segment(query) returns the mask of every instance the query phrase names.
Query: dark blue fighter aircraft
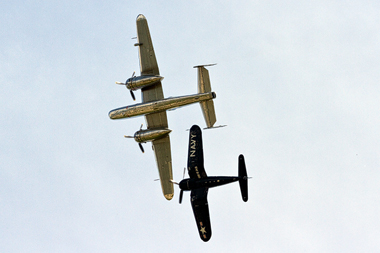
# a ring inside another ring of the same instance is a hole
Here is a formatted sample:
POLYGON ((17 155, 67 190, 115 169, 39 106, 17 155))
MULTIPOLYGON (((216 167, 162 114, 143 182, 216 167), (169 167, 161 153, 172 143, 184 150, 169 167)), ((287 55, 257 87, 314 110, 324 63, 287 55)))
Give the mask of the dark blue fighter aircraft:
POLYGON ((191 191, 191 203, 201 239, 206 242, 211 238, 211 228, 209 212, 207 199, 208 189, 214 187, 237 181, 239 181, 242 198, 245 203, 248 199, 248 185, 247 180, 248 180, 245 163, 243 154, 238 157, 238 176, 234 177, 218 176, 208 177, 204 168, 204 162, 202 142, 202 134, 201 130, 197 125, 193 125, 190 130, 188 160, 188 173, 191 178, 182 180, 179 184, 180 189, 181 189, 179 202, 182 202, 183 191, 191 191))

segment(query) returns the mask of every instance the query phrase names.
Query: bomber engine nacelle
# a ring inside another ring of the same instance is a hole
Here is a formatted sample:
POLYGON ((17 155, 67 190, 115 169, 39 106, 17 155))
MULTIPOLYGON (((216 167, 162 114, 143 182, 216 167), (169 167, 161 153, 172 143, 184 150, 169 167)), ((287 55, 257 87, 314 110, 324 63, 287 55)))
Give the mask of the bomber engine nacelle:
POLYGON ((140 143, 143 142, 151 141, 159 139, 165 136, 171 132, 172 130, 165 128, 161 129, 157 129, 149 130, 150 129, 144 130, 140 130, 135 133, 134 136, 135 141, 140 143))
POLYGON ((138 76, 134 76, 134 72, 132 76, 132 77, 127 79, 125 83, 117 82, 116 83, 116 84, 125 85, 127 89, 129 89, 131 93, 133 100, 135 100, 135 97, 132 91, 146 87, 147 87, 156 83, 162 80, 163 80, 164 77, 157 75, 150 75, 138 76))
POLYGON ((127 79, 126 83, 126 87, 131 90, 134 90, 143 88, 154 84, 164 79, 164 77, 156 75, 154 76, 138 76, 127 79))
POLYGON ((138 142, 140 148, 143 153, 144 153, 144 150, 141 144, 141 143, 145 143, 148 141, 153 141, 164 137, 169 134, 172 130, 165 128, 162 128, 158 129, 152 129, 140 130, 135 133, 134 136, 125 136, 123 137, 130 138, 134 138, 135 141, 138 142))

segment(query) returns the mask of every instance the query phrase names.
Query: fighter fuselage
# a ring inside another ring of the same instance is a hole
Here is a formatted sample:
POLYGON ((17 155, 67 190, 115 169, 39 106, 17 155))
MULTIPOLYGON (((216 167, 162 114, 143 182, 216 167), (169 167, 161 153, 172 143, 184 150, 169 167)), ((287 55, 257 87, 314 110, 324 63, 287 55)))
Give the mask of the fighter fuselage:
POLYGON ((204 187, 210 188, 230 183, 237 181, 242 178, 238 177, 217 176, 213 177, 208 177, 200 179, 186 179, 182 180, 179 184, 180 189, 183 190, 191 190, 204 187))
POLYGON ((213 99, 217 96, 214 92, 207 92, 209 93, 204 93, 184 96, 167 98, 161 100, 145 103, 141 103, 124 107, 118 108, 110 111, 108 116, 112 119, 119 119, 133 117, 153 113, 173 109, 190 104, 208 100, 213 99))

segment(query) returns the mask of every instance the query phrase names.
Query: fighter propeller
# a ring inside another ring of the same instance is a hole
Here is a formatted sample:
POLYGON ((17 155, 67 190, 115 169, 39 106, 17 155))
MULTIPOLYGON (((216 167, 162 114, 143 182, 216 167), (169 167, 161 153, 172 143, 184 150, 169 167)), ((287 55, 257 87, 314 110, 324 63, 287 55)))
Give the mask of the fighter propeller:
MULTIPOLYGON (((181 188, 179 199, 179 203, 181 204, 183 195, 183 191, 181 188)), ((179 186, 179 183, 175 182, 176 181, 171 180, 171 182, 179 186)), ((186 168, 184 168, 183 177, 184 179, 185 176, 186 168)))

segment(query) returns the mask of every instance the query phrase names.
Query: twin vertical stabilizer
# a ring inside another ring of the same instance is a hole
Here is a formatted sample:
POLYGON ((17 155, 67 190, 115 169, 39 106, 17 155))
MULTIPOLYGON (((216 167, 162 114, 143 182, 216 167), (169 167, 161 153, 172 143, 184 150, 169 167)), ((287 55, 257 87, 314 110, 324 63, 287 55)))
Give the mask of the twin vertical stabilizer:
MULTIPOLYGON (((209 75, 208 70, 204 67, 207 66, 212 66, 216 64, 213 64, 209 65, 201 65, 193 67, 198 69, 198 93, 207 93, 212 92, 211 87, 209 75)), ((207 128, 212 128, 216 121, 216 117, 213 100, 207 100, 209 101, 204 101, 200 102, 200 103, 204 117, 206 122, 207 128)), ((214 97, 215 99, 216 95, 213 91, 213 99, 214 97)))

